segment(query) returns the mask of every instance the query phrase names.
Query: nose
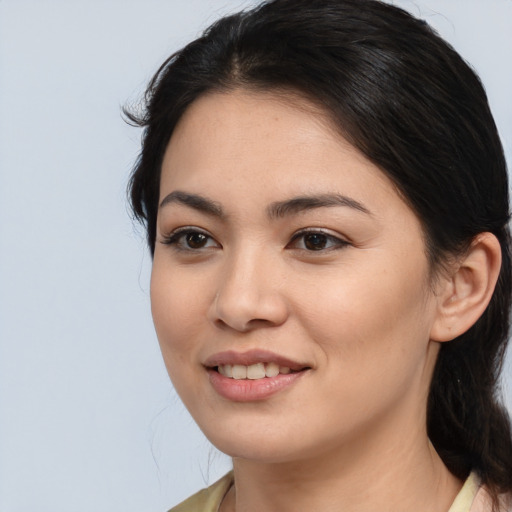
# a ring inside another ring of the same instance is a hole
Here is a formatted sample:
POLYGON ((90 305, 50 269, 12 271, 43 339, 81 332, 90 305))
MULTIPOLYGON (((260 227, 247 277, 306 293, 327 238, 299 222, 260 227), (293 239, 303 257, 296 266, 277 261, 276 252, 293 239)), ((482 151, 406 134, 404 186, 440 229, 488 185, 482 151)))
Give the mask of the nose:
POLYGON ((283 277, 278 270, 276 262, 266 261, 261 254, 245 254, 240 255, 234 260, 226 260, 223 271, 219 277, 219 283, 216 295, 212 303, 208 314, 211 321, 221 327, 227 327, 240 332, 247 332, 260 327, 267 327, 278 326, 284 323, 288 316, 288 306, 283 293, 283 277))

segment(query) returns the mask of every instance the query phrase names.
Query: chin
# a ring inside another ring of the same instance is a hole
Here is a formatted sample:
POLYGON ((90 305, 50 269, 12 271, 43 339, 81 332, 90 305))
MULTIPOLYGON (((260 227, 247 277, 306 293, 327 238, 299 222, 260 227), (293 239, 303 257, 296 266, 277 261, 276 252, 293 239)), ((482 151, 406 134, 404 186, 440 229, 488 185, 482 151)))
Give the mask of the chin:
POLYGON ((298 453, 290 447, 283 448, 282 442, 279 448, 271 444, 264 445, 252 441, 234 440, 227 440, 219 442, 212 440, 212 443, 221 451, 233 459, 243 459, 266 464, 274 464, 290 462, 300 458, 298 453))
POLYGON ((222 452, 233 458, 240 458, 269 463, 290 461, 304 445, 304 438, 299 435, 299 439, 294 440, 295 435, 277 427, 273 429, 267 425, 253 423, 252 427, 245 422, 239 420, 233 427, 219 422, 212 428, 203 429, 203 432, 212 444, 222 452))
POLYGON ((215 447, 230 457, 244 459, 262 463, 285 463, 317 456, 321 452, 328 450, 333 444, 327 439, 315 439, 310 442, 308 434, 303 427, 299 428, 276 424, 272 425, 262 422, 249 425, 245 422, 240 421, 233 425, 217 424, 215 429, 208 428, 203 430, 204 434, 215 447))

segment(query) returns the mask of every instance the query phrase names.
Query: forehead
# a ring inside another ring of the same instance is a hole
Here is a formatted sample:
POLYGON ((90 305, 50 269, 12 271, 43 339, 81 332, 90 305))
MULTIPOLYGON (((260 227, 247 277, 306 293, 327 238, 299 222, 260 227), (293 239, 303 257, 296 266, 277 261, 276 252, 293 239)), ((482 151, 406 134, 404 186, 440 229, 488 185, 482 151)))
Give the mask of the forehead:
POLYGON ((247 145, 257 141, 261 143, 280 143, 285 146, 298 145, 304 142, 304 138, 320 131, 324 135, 328 134, 341 145, 347 142, 338 133, 337 128, 323 109, 299 94, 292 91, 257 91, 242 89, 236 89, 232 91, 220 92, 211 92, 200 97, 189 106, 177 124, 169 145, 178 139, 189 138, 223 139, 222 148, 227 148, 227 135, 235 142, 243 142, 247 145))
POLYGON ((342 180, 347 188, 351 182, 365 180, 367 185, 372 184, 372 188, 379 187, 394 188, 386 176, 343 137, 325 112, 316 105, 297 95, 289 94, 238 90, 225 93, 212 93, 201 97, 189 107, 176 127, 165 153, 162 169, 162 188, 172 187, 176 182, 184 182, 192 187, 209 181, 227 180, 233 184, 242 181, 246 184, 260 185, 262 181, 283 185, 285 181, 293 188, 337 187, 342 180))

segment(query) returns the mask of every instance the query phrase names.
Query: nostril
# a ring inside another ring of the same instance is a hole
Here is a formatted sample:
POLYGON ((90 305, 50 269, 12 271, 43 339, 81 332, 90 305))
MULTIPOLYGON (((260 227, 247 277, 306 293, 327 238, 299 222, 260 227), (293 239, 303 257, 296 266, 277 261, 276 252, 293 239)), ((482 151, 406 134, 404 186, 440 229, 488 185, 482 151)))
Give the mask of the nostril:
POLYGON ((214 322, 217 327, 223 330, 229 330, 233 329, 239 332, 249 332, 255 329, 274 327, 276 324, 270 320, 264 319, 252 319, 246 322, 240 319, 231 319, 228 321, 226 321, 221 318, 217 318, 214 322))

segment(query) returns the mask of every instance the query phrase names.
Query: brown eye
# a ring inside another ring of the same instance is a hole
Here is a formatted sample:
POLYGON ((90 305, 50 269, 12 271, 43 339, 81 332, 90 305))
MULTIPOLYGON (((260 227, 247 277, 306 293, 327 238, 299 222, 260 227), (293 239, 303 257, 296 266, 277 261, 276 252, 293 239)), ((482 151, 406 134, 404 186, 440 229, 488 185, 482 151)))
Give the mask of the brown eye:
POLYGON ((326 235, 319 233, 313 233, 304 235, 304 245, 306 249, 314 251, 325 249, 326 245, 327 247, 328 238, 326 235))
POLYGON ((204 247, 207 243, 209 237, 202 233, 198 232, 191 232, 185 235, 185 241, 187 246, 192 249, 199 249, 204 247))
POLYGON ((191 252, 217 248, 221 248, 220 244, 210 235, 197 229, 191 228, 178 229, 178 230, 163 238, 162 243, 171 246, 180 251, 187 251, 191 252))
POLYGON ((295 234, 290 242, 286 247, 290 249, 298 249, 310 252, 325 252, 338 249, 341 249, 351 244, 350 243, 329 233, 310 229, 312 230, 304 230, 295 234))

